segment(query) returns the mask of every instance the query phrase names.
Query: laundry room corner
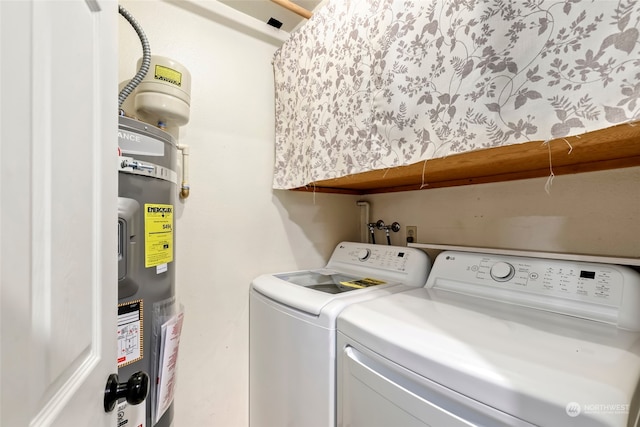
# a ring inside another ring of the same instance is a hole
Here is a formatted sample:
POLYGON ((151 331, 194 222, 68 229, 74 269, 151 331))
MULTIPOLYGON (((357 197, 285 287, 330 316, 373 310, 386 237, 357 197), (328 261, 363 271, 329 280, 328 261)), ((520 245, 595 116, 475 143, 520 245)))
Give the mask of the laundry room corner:
MULTIPOLYGON (((295 270, 325 264, 338 241, 359 239, 357 196, 272 190, 274 147, 274 93, 271 60, 279 42, 256 36, 263 24, 217 2, 174 2, 134 0, 120 2, 137 20, 146 33, 153 54, 173 58, 189 69, 192 81, 190 121, 179 129, 178 141, 190 147, 190 195, 176 203, 175 259, 176 263, 176 298, 184 305, 185 313, 178 363, 174 426, 211 426, 242 427, 248 425, 248 321, 249 285, 256 276, 267 272, 295 270)), ((141 55, 140 43, 131 27, 121 19, 119 33, 119 80, 130 79, 136 72, 136 64, 141 55)))

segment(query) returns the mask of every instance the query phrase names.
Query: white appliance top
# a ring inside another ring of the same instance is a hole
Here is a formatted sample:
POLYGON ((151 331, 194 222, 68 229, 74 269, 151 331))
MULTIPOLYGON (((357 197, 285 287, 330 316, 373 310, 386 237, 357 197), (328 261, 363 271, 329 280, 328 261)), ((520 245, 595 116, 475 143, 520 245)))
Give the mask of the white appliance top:
POLYGON ((425 287, 349 306, 338 317, 338 330, 351 339, 404 367, 473 399, 537 425, 548 426, 626 426, 629 419, 635 421, 638 414, 638 401, 631 402, 640 385, 640 274, 631 269, 619 266, 456 252, 442 252, 437 258, 425 287))
POLYGON ((481 254, 464 252, 446 251, 438 256, 437 268, 433 269, 425 287, 445 290, 480 298, 520 305, 611 324, 623 329, 640 331, 640 274, 631 268, 613 265, 558 260, 481 254))
POLYGON ((401 285, 421 287, 425 284, 431 263, 425 252, 421 249, 351 242, 341 242, 336 247, 327 265, 320 269, 260 275, 252 283, 252 289, 278 302, 317 317, 327 305, 340 301, 332 306, 339 309, 348 303, 365 298, 364 296, 390 292, 389 288, 401 285))

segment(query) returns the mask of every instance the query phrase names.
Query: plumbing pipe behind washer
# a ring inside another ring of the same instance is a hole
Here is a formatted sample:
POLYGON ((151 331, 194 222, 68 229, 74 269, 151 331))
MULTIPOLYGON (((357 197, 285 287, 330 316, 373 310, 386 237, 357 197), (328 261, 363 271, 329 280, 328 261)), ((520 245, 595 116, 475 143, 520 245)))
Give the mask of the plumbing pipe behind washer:
POLYGON ((368 235, 367 228, 369 227, 370 207, 369 202, 365 201, 357 201, 357 206, 361 207, 360 212, 360 220, 359 224, 360 232, 360 240, 364 243, 368 242, 368 235))

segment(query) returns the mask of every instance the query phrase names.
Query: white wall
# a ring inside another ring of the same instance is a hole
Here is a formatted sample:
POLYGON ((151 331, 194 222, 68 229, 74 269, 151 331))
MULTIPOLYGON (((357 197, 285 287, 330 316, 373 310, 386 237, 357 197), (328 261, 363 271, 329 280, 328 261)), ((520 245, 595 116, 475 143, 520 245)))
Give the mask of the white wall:
POLYGON ((546 178, 460 187, 375 195, 364 198, 371 203, 372 220, 383 219, 387 224, 397 221, 403 226, 401 232, 393 234, 393 244, 403 244, 406 225, 418 225, 418 242, 430 243, 557 252, 630 257, 640 258, 640 167, 561 176, 555 176, 549 195, 545 191, 546 178))
MULTIPOLYGON (((234 16, 234 11, 214 1, 203 2, 209 9, 193 12, 193 5, 184 1, 173 3, 137 0, 120 2, 140 23, 149 39, 152 53, 173 58, 187 67, 192 75, 191 121, 180 130, 180 142, 191 146, 191 197, 177 206, 176 240, 177 296, 187 309, 180 352, 175 427, 208 426, 240 427, 248 425, 248 289, 251 279, 263 273, 323 266, 338 240, 357 240, 359 212, 354 196, 277 191, 271 189, 274 143, 274 112, 272 58, 277 46, 228 19, 224 15, 234 16)), ((120 80, 134 76, 141 48, 135 32, 122 17, 120 28, 120 80)))

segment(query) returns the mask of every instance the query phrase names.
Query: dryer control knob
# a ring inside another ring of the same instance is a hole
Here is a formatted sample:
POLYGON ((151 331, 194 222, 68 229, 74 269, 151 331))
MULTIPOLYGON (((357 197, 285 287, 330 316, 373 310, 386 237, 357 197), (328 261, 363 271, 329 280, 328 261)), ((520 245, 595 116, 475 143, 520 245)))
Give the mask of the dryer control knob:
POLYGON ((371 251, 368 249, 363 249, 359 251, 357 256, 360 261, 364 261, 370 257, 371 251))
POLYGON ((490 274, 493 279, 500 282, 507 281, 513 277, 515 273, 515 268, 511 264, 504 262, 497 262, 491 267, 490 274))

